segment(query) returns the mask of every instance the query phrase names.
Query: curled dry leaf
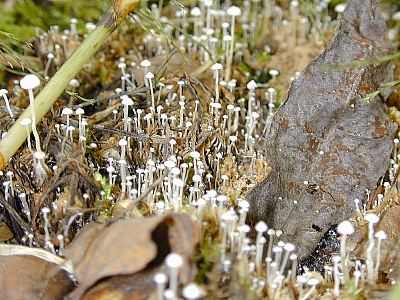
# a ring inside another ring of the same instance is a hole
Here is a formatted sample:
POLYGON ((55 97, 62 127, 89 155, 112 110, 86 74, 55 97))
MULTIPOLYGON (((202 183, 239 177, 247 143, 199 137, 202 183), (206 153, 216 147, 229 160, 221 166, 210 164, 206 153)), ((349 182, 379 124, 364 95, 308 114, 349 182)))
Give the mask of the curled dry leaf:
POLYGON ((72 299, 79 299, 91 287, 98 281, 107 277, 116 276, 131 275, 146 269, 156 268, 162 265, 166 256, 172 251, 180 254, 184 257, 185 263, 181 270, 180 277, 181 282, 189 282, 194 276, 195 272, 189 259, 194 256, 194 249, 200 237, 198 225, 189 216, 173 214, 164 216, 133 219, 129 219, 107 224, 99 224, 95 223, 88 225, 65 251, 65 256, 71 260, 74 267, 76 278, 78 282, 78 288, 68 296, 72 299))
POLYGON ((31 300, 40 299, 62 299, 64 295, 68 294, 75 286, 69 277, 67 272, 63 270, 56 264, 32 255, 2 255, 0 258, 0 267, 1 299, 27 299, 31 300))
POLYGON ((69 273, 73 274, 73 269, 72 265, 69 261, 62 258, 56 255, 42 249, 29 247, 16 245, 0 244, 0 258, 3 256, 33 256, 46 261, 50 263, 55 264, 69 273))
POLYGON ((118 275, 102 280, 85 293, 81 300, 105 300, 109 299, 118 300, 137 300, 152 299, 151 296, 156 290, 156 286, 154 282, 154 276, 159 272, 166 268, 163 266, 158 267, 142 271, 138 273, 130 275, 118 275))

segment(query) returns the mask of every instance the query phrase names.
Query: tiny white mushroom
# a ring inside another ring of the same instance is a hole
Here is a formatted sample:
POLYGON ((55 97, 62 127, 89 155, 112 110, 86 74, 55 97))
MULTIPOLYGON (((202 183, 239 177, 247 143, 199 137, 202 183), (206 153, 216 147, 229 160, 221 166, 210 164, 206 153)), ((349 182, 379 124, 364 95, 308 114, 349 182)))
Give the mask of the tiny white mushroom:
POLYGON ((223 70, 222 69, 222 65, 220 63, 216 63, 212 65, 211 68, 214 72, 215 80, 215 92, 216 96, 215 98, 215 102, 219 102, 219 71, 223 70))
POLYGON ((8 91, 5 89, 0 89, 0 97, 3 97, 6 107, 7 110, 11 118, 14 118, 14 114, 13 114, 10 106, 8 96, 7 98, 8 91))
POLYGON ((164 300, 163 296, 164 294, 165 285, 166 285, 168 279, 166 275, 163 273, 157 273, 154 277, 154 282, 156 283, 157 287, 157 300, 164 300))
POLYGON ((177 295, 178 283, 178 271, 180 267, 181 267, 183 263, 183 259, 182 256, 176 253, 170 253, 166 258, 165 262, 169 270, 170 274, 169 278, 170 278, 169 286, 169 290, 170 290, 174 293, 174 297, 178 296, 177 295))
POLYGON ((28 74, 20 80, 20 84, 21 88, 28 91, 29 96, 31 113, 32 129, 34 135, 36 148, 37 151, 41 151, 40 140, 39 136, 36 129, 36 120, 35 103, 34 99, 33 90, 40 85, 40 81, 38 77, 37 76, 32 74, 28 74))
POLYGON ((32 152, 31 140, 30 139, 31 124, 32 122, 30 118, 25 118, 21 120, 21 125, 25 128, 27 136, 27 139, 28 149, 32 152))
POLYGON ((368 239, 369 243, 366 252, 367 275, 367 279, 370 284, 373 284, 375 280, 374 279, 374 269, 373 252, 375 244, 374 237, 374 226, 378 221, 379 223, 379 218, 376 214, 372 213, 368 213, 370 214, 365 215, 364 219, 368 222, 368 239))
POLYGON ((153 86, 153 82, 154 74, 152 72, 148 72, 145 74, 145 78, 147 79, 150 86, 151 100, 153 112, 155 112, 156 109, 155 104, 155 100, 153 86))
POLYGON ((197 284, 193 283, 190 283, 184 287, 182 291, 182 296, 187 300, 199 300, 203 298, 205 293, 204 292, 197 284))
POLYGON ((381 253, 381 248, 382 240, 387 239, 387 236, 385 232, 381 230, 375 234, 375 236, 378 240, 377 251, 376 261, 375 265, 374 276, 375 280, 378 279, 378 274, 380 265, 381 253))
POLYGON ((66 123, 67 129, 70 125, 70 117, 73 113, 73 110, 72 109, 68 107, 64 107, 61 113, 61 114, 66 116, 66 123))
POLYGON ((235 42, 235 18, 241 14, 241 9, 236 6, 232 6, 227 9, 227 14, 232 17, 231 18, 231 27, 230 31, 231 37, 229 51, 227 61, 227 65, 225 75, 225 81, 229 81, 230 80, 233 57, 235 42))
POLYGON ((353 234, 354 232, 354 227, 351 222, 350 222, 346 220, 340 223, 337 228, 338 233, 341 235, 340 242, 340 257, 341 257, 343 273, 345 280, 347 280, 349 275, 348 264, 348 260, 346 256, 346 242, 347 236, 353 234))

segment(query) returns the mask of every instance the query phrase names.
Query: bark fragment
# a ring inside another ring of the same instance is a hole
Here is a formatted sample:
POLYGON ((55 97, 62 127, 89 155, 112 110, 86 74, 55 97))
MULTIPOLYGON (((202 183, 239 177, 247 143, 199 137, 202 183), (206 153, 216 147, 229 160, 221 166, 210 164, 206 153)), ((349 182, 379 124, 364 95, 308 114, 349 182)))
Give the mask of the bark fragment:
POLYGON ((298 79, 293 82, 289 90, 287 99, 275 114, 271 127, 266 139, 266 150, 272 170, 265 180, 254 188, 247 197, 252 204, 250 217, 252 221, 265 220, 269 226, 284 231, 281 240, 293 242, 297 246, 300 259, 306 258, 316 246, 319 240, 330 227, 350 217, 355 211, 354 199, 365 199, 365 189, 374 190, 380 177, 384 175, 388 165, 396 126, 391 122, 386 113, 385 96, 376 97, 368 103, 362 103, 361 99, 384 83, 393 80, 393 66, 388 63, 379 65, 371 64, 360 67, 355 61, 360 60, 371 60, 390 53, 390 45, 386 39, 387 28, 376 0, 350 0, 344 13, 339 29, 322 54, 306 68, 298 79))

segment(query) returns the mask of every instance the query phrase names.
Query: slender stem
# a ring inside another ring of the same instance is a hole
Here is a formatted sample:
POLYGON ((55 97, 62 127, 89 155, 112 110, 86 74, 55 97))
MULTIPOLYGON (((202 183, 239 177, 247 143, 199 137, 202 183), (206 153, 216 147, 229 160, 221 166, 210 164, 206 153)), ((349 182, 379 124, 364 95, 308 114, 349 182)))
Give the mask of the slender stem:
POLYGON ((34 111, 35 113, 35 103, 34 99, 33 90, 31 89, 28 90, 30 102, 30 107, 31 111, 30 112, 32 123, 31 129, 32 129, 35 140, 36 151, 39 152, 41 152, 40 140, 39 136, 37 132, 36 125, 36 117, 34 111))
MULTIPOLYGON (((63 65, 60 69, 51 79, 35 99, 35 123, 37 124, 47 112, 62 93, 72 78, 74 78, 88 60, 100 47, 116 28, 123 19, 140 4, 140 0, 116 0, 99 21, 96 27, 88 36, 81 45, 63 65)), ((27 133, 25 129, 21 124, 21 120, 28 118, 32 118, 31 113, 31 107, 29 106, 14 124, 1 141, 0 139, 0 170, 4 169, 11 158, 17 151, 27 138, 27 133)))
POLYGON ((230 80, 232 63, 233 63, 233 55, 235 43, 235 16, 231 16, 231 39, 230 43, 229 54, 227 62, 227 66, 224 80, 227 82, 230 80))

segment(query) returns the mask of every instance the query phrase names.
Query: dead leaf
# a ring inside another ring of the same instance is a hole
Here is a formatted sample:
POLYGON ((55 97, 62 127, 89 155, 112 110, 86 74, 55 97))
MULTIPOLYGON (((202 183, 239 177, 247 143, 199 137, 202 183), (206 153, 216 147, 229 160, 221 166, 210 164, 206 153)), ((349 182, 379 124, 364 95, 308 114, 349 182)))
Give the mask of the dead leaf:
POLYGON ((13 233, 6 223, 2 222, 0 222, 0 242, 8 241, 9 240, 13 239, 14 235, 13 233))
POLYGON ((61 299, 72 290, 74 286, 68 275, 68 273, 55 264, 31 255, 11 255, 7 256, 0 256, 0 277, 1 299, 27 299, 31 300, 40 299, 61 299))
POLYGON ((139 300, 149 299, 149 296, 156 291, 156 286, 153 279, 156 274, 162 270, 162 268, 152 268, 154 269, 145 270, 135 274, 129 275, 114 276, 101 281, 88 291, 85 294, 82 298, 82 300, 105 300, 109 299, 118 300, 139 300))
POLYGON ((51 253, 47 251, 42 249, 16 245, 0 244, 0 256, 33 256, 46 261, 50 263, 59 265, 59 267, 63 269, 69 273, 73 274, 73 268, 70 262, 57 255, 51 253))
POLYGON ((180 278, 183 283, 192 280, 195 272, 191 264, 191 259, 194 255, 194 249, 200 237, 198 225, 189 216, 173 214, 165 216, 129 219, 107 224, 94 223, 86 226, 65 251, 65 256, 71 260, 74 267, 76 278, 78 282, 78 288, 69 295, 72 299, 78 299, 92 286, 98 281, 107 277, 116 276, 131 275, 146 269, 158 267, 163 264, 166 256, 172 251, 180 254, 185 258, 185 263, 181 269, 180 278))

